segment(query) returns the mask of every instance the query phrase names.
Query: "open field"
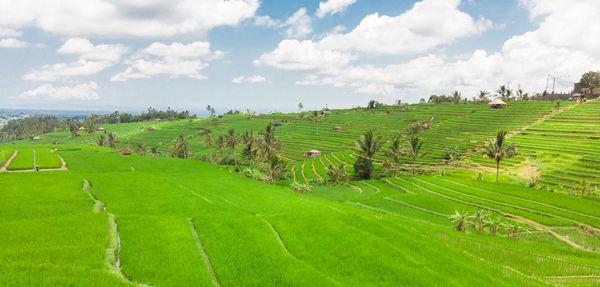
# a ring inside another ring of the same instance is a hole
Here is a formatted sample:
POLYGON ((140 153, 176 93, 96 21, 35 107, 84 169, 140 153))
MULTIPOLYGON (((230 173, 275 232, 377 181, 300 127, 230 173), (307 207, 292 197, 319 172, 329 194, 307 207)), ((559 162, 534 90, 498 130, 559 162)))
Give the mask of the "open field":
POLYGON ((18 151, 16 158, 15 157, 7 168, 9 170, 21 170, 34 169, 34 150, 35 152, 35 161, 38 166, 42 169, 56 168, 60 168, 62 164, 59 157, 55 153, 51 152, 51 147, 47 146, 42 147, 25 147, 27 148, 19 147, 14 148, 18 151))
MULTIPOLYGON (((329 185, 316 188, 307 195, 296 194, 283 187, 255 182, 206 163, 177 159, 119 155, 110 149, 81 146, 61 146, 58 153, 69 163, 69 172, 53 173, 1 174, 4 187, 0 195, 6 199, 0 207, 3 219, 0 228, 9 232, 3 243, 0 269, 2 285, 36 285, 46 281, 61 285, 94 281, 94 285, 112 286, 140 283, 156 286, 261 285, 413 285, 417 282, 429 285, 541 285, 558 282, 593 286, 598 282, 600 254, 576 249, 548 232, 536 231, 524 235, 521 240, 472 232, 465 234, 454 230, 447 216, 456 210, 471 211, 480 206, 503 216, 513 215, 553 228, 573 228, 564 232, 577 232, 577 226, 599 227, 600 203, 595 200, 541 192, 517 186, 509 186, 449 177, 398 177, 350 183, 356 187, 329 185), (109 227, 112 214, 118 226, 118 268, 103 259, 110 252, 111 231, 109 227), (92 184, 82 191, 83 179, 92 184), (94 199, 107 209, 95 208, 94 199), (581 281, 578 276, 587 276, 590 280, 581 281), (16 228, 27 222, 27 228, 16 228)), ((577 233, 571 236, 576 244, 593 244, 593 234, 577 233)))

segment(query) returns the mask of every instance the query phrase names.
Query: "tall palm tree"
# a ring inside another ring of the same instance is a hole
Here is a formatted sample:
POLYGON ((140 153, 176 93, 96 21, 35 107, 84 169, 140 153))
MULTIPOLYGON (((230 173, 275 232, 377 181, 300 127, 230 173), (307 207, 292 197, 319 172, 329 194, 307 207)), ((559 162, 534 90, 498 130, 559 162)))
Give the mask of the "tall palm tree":
POLYGON ((212 138, 211 133, 212 135, 212 130, 210 129, 205 129, 198 135, 205 136, 205 142, 209 150, 209 160, 213 161, 212 160, 212 138))
POLYGON ((220 152, 222 157, 223 152, 222 149, 224 148, 225 144, 225 139, 223 135, 221 135, 216 139, 215 144, 218 150, 217 155, 218 157, 220 152))
POLYGON ((172 148, 172 155, 175 157, 184 158, 184 159, 188 158, 190 149, 187 141, 184 137, 184 136, 180 135, 176 140, 175 144, 172 148))
POLYGON ((483 156, 491 158, 495 160, 497 164, 497 173, 496 182, 498 182, 499 174, 499 169, 500 163, 503 159, 507 159, 512 157, 518 154, 517 147, 515 146, 519 143, 514 142, 507 144, 506 139, 508 132, 504 131, 499 131, 497 134, 495 139, 490 139, 488 144, 483 148, 483 156))
POLYGON ((427 153, 423 153, 422 154, 421 149, 424 143, 418 136, 411 136, 406 147, 406 154, 412 158, 412 173, 415 174, 416 159, 425 155, 427 153))
POLYGON ((458 91, 454 91, 452 94, 452 102, 455 104, 459 104, 461 101, 461 93, 458 91))
POLYGON ((489 100, 488 99, 489 92, 482 90, 480 91, 479 91, 478 95, 478 99, 481 103, 485 103, 489 100))
POLYGON ((386 151, 386 155, 389 157, 397 164, 399 163, 400 159, 405 153, 403 146, 401 143, 400 138, 397 137, 390 141, 390 146, 386 151))
POLYGON ((374 130, 370 129, 365 132, 365 134, 361 135, 359 140, 355 143, 357 151, 363 153, 366 157, 370 159, 381 149, 384 144, 384 140, 381 140, 381 136, 374 136, 374 130))
POLYGON ((237 166, 237 162, 236 151, 235 147, 240 143, 240 137, 236 134, 234 129, 230 129, 227 134, 225 139, 226 141, 226 146, 231 147, 234 159, 234 165, 237 166))
POLYGON ((250 160, 253 160, 253 145, 255 144, 256 138, 254 135, 253 131, 246 131, 242 137, 241 136, 241 141, 246 147, 243 151, 242 155, 250 160))
POLYGON ((255 145, 254 149, 260 159, 265 160, 269 160, 272 156, 279 157, 279 152, 283 147, 281 140, 275 136, 274 132, 274 128, 270 125, 268 125, 265 130, 258 138, 255 145))

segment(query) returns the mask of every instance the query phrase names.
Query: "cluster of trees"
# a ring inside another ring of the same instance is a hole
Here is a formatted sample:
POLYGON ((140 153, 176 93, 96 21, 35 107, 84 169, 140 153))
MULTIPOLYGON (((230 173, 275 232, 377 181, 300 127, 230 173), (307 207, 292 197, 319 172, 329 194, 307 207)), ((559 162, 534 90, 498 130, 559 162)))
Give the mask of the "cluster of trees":
POLYGON ((582 75, 579 84, 583 92, 591 94, 598 93, 600 92, 600 72, 591 71, 582 75))
MULTIPOLYGON (((458 91, 454 91, 450 96, 444 95, 431 95, 426 102, 425 99, 421 99, 421 103, 429 102, 438 105, 444 103, 464 104, 471 103, 480 104, 489 102, 491 93, 487 91, 481 90, 478 94, 470 99, 462 96, 462 94, 458 91)), ((494 97, 502 98, 501 99, 506 102, 523 101, 528 101, 530 97, 528 93, 526 93, 521 89, 512 90, 503 85, 501 85, 495 92, 494 97)))
POLYGON ((65 122, 60 120, 54 116, 30 116, 32 117, 27 117, 8 121, 6 125, 4 125, 0 131, 0 142, 5 142, 30 138, 37 135, 57 131, 55 130, 64 129, 66 126, 65 122))
POLYGON ((225 135, 220 135, 215 138, 211 129, 205 129, 200 134, 204 139, 205 143, 209 150, 208 161, 224 164, 234 164, 237 168, 240 162, 237 153, 237 146, 242 145, 243 147, 241 155, 249 165, 242 172, 246 175, 261 181, 272 183, 282 179, 286 178, 289 171, 286 161, 281 157, 280 152, 283 147, 281 140, 275 136, 275 130, 273 125, 268 125, 264 131, 257 134, 251 131, 247 131, 243 134, 236 133, 234 129, 230 129, 225 135), (227 152, 231 155, 233 162, 228 161, 227 152))
POLYGON ((151 121, 157 119, 168 120, 187 119, 196 118, 196 115, 190 114, 188 110, 184 111, 178 112, 169 108, 165 110, 158 110, 154 108, 149 107, 146 111, 136 115, 125 112, 120 112, 116 111, 112 113, 101 115, 97 115, 93 114, 86 119, 92 118, 93 122, 97 124, 110 124, 125 123, 136 122, 151 121))
POLYGON ((97 141, 97 145, 111 148, 115 148, 115 145, 117 141, 117 137, 115 134, 111 133, 105 133, 100 135, 97 141))
POLYGON ((101 115, 93 114, 81 120, 75 119, 69 119, 61 120, 54 116, 33 116, 9 121, 0 131, 0 142, 5 142, 30 138, 37 135, 58 131, 69 130, 73 136, 77 136, 79 128, 84 127, 90 133, 95 132, 99 124, 111 124, 135 122, 149 121, 159 118, 165 120, 188 119, 197 117, 186 111, 178 112, 168 108, 164 111, 155 109, 151 107, 146 111, 136 115, 128 113, 116 111, 112 113, 101 115))
MULTIPOLYGON (((380 152, 386 143, 380 136, 376 135, 372 129, 368 129, 359 139, 355 144, 355 148, 361 155, 354 164, 354 169, 360 179, 371 179, 374 170, 373 163, 373 156, 380 152)), ((389 158, 393 163, 399 164, 402 157, 405 156, 411 158, 412 164, 412 173, 416 174, 416 160, 427 154, 421 151, 424 143, 416 133, 409 132, 409 134, 403 144, 401 137, 395 137, 387 142, 389 145, 388 149, 384 151, 385 156, 389 158)), ((391 167, 389 161, 384 162, 384 167, 391 167)), ((388 171, 396 171, 391 169, 388 171)))
POLYGON ((487 230, 491 235, 496 235, 498 231, 503 230, 508 238, 511 236, 516 239, 520 239, 522 232, 530 232, 526 226, 518 224, 514 224, 504 221, 500 217, 492 218, 490 211, 483 209, 476 209, 472 215, 464 211, 460 212, 456 209, 455 214, 448 216, 452 221, 456 223, 456 229, 464 233, 470 225, 474 231, 481 233, 487 230))

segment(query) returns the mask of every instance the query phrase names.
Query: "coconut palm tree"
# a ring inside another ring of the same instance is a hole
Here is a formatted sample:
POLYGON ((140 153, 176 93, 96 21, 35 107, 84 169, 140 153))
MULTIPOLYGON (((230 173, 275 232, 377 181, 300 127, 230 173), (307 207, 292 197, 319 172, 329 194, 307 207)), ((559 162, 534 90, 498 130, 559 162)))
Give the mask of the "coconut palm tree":
POLYGON ((205 136, 205 142, 209 150, 209 160, 212 161, 212 138, 211 133, 212 135, 212 130, 210 129, 205 129, 200 133, 198 134, 201 136, 205 136))
POLYGON ((224 148, 225 144, 225 139, 223 135, 221 135, 216 139, 215 144, 216 148, 217 146, 217 156, 221 156, 221 158, 223 153, 222 149, 224 148), (219 155, 220 154, 222 155, 219 155))
POLYGON ((279 151, 283 148, 283 144, 282 144, 280 139, 275 136, 274 132, 274 128, 270 125, 268 125, 265 130, 258 138, 254 146, 254 150, 259 158, 263 160, 269 160, 272 156, 279 157, 279 151))
POLYGON ((458 91, 454 91, 452 94, 452 102, 455 104, 459 104, 461 101, 461 93, 458 91))
POLYGON ((507 131, 499 131, 497 134, 495 139, 490 139, 488 145, 484 146, 483 151, 484 157, 488 157, 494 159, 497 165, 497 173, 496 182, 498 182, 499 176, 499 169, 500 163, 503 159, 507 159, 512 157, 518 154, 517 147, 515 146, 519 143, 514 142, 507 144, 506 139, 507 131))
POLYGON ((488 98, 489 92, 482 90, 478 92, 478 100, 482 103, 486 103, 488 102, 488 98))
POLYGON ((472 219, 472 216, 468 214, 468 213, 464 211, 460 212, 457 210, 455 210, 455 214, 449 216, 450 219, 454 222, 456 222, 456 228, 458 231, 465 232, 467 223, 472 219))
POLYGON ((253 132, 254 131, 246 131, 242 137, 241 138, 241 142, 246 146, 242 153, 242 155, 252 161, 254 158, 254 154, 253 147, 256 141, 256 138, 253 132))
POLYGON ((412 158, 412 173, 415 174, 416 159, 426 155, 426 153, 421 153, 421 149, 424 143, 418 136, 411 136, 411 137, 408 141, 408 145, 406 145, 406 154, 410 157, 412 158))
POLYGON ((237 162, 236 151, 235 147, 240 143, 240 137, 236 134, 234 129, 230 129, 227 134, 225 140, 226 142, 226 146, 232 148, 232 151, 234 159, 234 165, 237 166, 237 162))
POLYGON ((386 155, 389 157, 397 164, 399 163, 401 157, 405 155, 404 147, 401 143, 400 138, 397 137, 390 141, 390 146, 386 151, 386 155))
POLYGON ((374 155, 381 149, 384 144, 384 140, 381 140, 381 136, 375 136, 373 130, 369 129, 362 135, 361 135, 359 140, 355 143, 357 151, 364 154, 370 161, 374 155))
POLYGON ((180 135, 176 140, 175 144, 172 148, 172 155, 175 157, 184 158, 184 159, 188 158, 190 149, 187 141, 184 137, 184 136, 180 135))

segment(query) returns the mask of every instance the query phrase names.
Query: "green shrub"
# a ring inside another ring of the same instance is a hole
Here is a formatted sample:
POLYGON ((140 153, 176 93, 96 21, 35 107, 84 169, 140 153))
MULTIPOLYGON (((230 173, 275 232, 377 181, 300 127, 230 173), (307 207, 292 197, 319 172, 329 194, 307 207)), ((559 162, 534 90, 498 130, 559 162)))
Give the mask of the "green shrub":
POLYGON ((364 157, 359 157, 354 164, 353 167, 355 171, 359 178, 364 179, 371 179, 372 175, 374 171, 374 167, 372 161, 364 157))

